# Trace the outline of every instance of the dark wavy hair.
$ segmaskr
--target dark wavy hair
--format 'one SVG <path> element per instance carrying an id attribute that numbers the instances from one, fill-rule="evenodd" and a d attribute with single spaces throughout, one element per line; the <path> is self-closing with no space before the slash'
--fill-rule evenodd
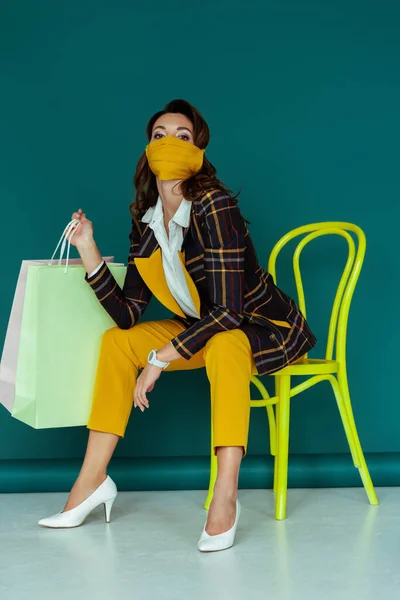
<path id="1" fill-rule="evenodd" d="M 210 138 L 209 127 L 199 111 L 190 103 L 182 99 L 175 99 L 168 103 L 164 109 L 156 113 L 149 119 L 146 129 L 147 137 L 150 143 L 154 124 L 160 116 L 169 113 L 177 113 L 185 115 L 192 122 L 194 144 L 201 149 L 207 148 Z M 159 194 L 156 181 L 156 177 L 150 169 L 145 150 L 138 161 L 133 181 L 135 188 L 135 198 L 129 208 L 132 216 L 155 205 Z M 234 196 L 231 190 L 220 181 L 216 175 L 217 171 L 204 154 L 203 164 L 200 170 L 188 179 L 179 182 L 183 196 L 188 200 L 195 200 L 208 191 L 217 189 L 227 192 L 236 202 L 240 191 Z"/>

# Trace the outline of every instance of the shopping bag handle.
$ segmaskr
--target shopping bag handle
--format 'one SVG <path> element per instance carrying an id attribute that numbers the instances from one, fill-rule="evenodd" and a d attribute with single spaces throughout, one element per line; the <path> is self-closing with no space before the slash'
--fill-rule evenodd
<path id="1" fill-rule="evenodd" d="M 66 259 L 66 267 L 64 272 L 66 275 L 68 268 L 68 262 L 70 250 L 71 240 L 74 235 L 81 224 L 80 219 L 73 219 L 68 224 L 64 230 L 62 234 L 55 250 L 50 260 L 53 260 L 54 256 L 55 255 L 60 244 L 62 242 L 58 264 L 60 265 L 63 258 L 64 253 L 66 244 L 68 241 L 68 245 Z M 72 233 L 69 239 L 66 238 L 70 232 L 76 224 L 78 225 Z M 50 261 L 48 264 L 51 265 Z"/>

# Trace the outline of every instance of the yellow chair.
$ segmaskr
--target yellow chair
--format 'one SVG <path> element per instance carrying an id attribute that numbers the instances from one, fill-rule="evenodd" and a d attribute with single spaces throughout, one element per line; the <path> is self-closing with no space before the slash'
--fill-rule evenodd
<path id="1" fill-rule="evenodd" d="M 264 386 L 256 375 L 252 375 L 250 380 L 257 388 L 262 396 L 260 400 L 251 400 L 251 407 L 266 407 L 268 415 L 270 431 L 270 451 L 274 458 L 274 491 L 276 495 L 275 519 L 284 521 L 286 514 L 290 405 L 290 399 L 321 381 L 329 381 L 334 393 L 354 464 L 359 471 L 370 505 L 378 505 L 378 501 L 363 454 L 354 419 L 349 392 L 346 368 L 346 339 L 348 316 L 352 297 L 363 263 L 366 247 L 366 238 L 361 228 L 351 223 L 343 222 L 321 222 L 301 226 L 289 232 L 278 241 L 271 252 L 268 264 L 268 271 L 273 277 L 276 284 L 276 261 L 279 253 L 287 243 L 298 236 L 306 234 L 297 245 L 293 257 L 293 265 L 298 297 L 298 306 L 307 319 L 304 291 L 300 270 L 300 258 L 302 250 L 312 240 L 324 235 L 339 235 L 348 242 L 348 255 L 336 293 L 330 318 L 325 359 L 309 359 L 306 354 L 301 359 L 273 374 L 275 381 L 275 396 L 271 398 Z M 213 452 L 213 434 L 211 430 L 211 458 L 210 481 L 208 493 L 204 508 L 208 509 L 212 499 L 215 481 L 217 476 L 217 458 Z M 307 380 L 295 387 L 291 387 L 291 376 L 310 376 Z M 276 408 L 276 423 L 275 421 L 274 404 Z M 354 232 L 355 237 L 348 232 Z"/>

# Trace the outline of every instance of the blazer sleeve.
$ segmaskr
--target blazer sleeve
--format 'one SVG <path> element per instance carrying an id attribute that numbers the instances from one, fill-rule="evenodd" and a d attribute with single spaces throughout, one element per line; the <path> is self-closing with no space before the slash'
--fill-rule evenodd
<path id="1" fill-rule="evenodd" d="M 136 323 L 145 310 L 152 296 L 152 292 L 145 283 L 138 271 L 133 259 L 136 248 L 139 243 L 141 235 L 140 227 L 137 219 L 132 217 L 132 228 L 129 235 L 130 243 L 130 249 L 126 274 L 122 290 L 105 262 L 99 271 L 92 275 L 85 274 L 85 279 L 92 289 L 100 303 L 120 329 L 129 329 Z"/>
<path id="2" fill-rule="evenodd" d="M 244 287 L 245 236 L 246 232 L 245 223 L 239 208 L 231 197 L 225 193 L 211 198 L 206 210 L 204 228 L 204 253 L 205 273 L 212 308 L 210 312 L 172 339 L 171 343 L 182 356 L 187 359 L 200 350 L 212 336 L 219 332 L 233 329 L 239 327 L 243 321 Z"/>

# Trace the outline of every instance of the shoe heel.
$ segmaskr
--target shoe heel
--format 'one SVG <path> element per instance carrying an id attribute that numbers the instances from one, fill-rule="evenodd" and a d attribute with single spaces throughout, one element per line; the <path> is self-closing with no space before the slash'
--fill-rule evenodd
<path id="1" fill-rule="evenodd" d="M 111 510 L 116 497 L 115 495 L 115 497 L 110 499 L 105 502 L 104 501 L 105 516 L 105 520 L 108 524 L 110 521 Z"/>

